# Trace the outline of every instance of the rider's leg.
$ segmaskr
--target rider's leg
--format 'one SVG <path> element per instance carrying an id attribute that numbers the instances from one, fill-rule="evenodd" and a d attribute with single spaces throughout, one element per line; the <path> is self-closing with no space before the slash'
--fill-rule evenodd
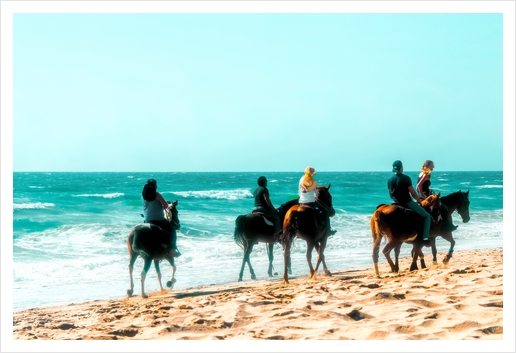
<path id="1" fill-rule="evenodd" d="M 423 226 L 423 239 L 424 241 L 429 239 L 429 234 L 431 222 L 431 215 L 421 206 L 415 202 L 411 201 L 406 204 L 406 207 L 416 212 L 422 217 L 424 221 Z"/>

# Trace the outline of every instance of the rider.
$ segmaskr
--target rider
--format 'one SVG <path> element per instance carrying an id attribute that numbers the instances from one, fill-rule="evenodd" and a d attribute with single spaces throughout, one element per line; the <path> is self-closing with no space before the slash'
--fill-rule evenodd
<path id="1" fill-rule="evenodd" d="M 305 204 L 320 210 L 322 214 L 322 218 L 321 220 L 326 227 L 326 232 L 331 233 L 329 215 L 330 212 L 328 208 L 317 200 L 318 193 L 317 186 L 317 181 L 313 178 L 316 173 L 314 168 L 310 166 L 307 166 L 304 171 L 304 175 L 300 178 L 299 183 L 298 189 L 299 199 L 299 204 Z"/>
<path id="2" fill-rule="evenodd" d="M 423 225 L 423 232 L 422 237 L 424 242 L 428 242 L 431 222 L 431 215 L 419 204 L 422 200 L 417 194 L 413 188 L 411 178 L 403 173 L 403 166 L 400 160 L 393 161 L 393 167 L 392 171 L 396 174 L 389 179 L 387 184 L 390 197 L 396 202 L 407 208 L 408 208 L 416 212 L 423 217 L 424 222 Z M 411 195 L 416 199 L 418 203 L 414 202 Z"/>
<path id="3" fill-rule="evenodd" d="M 163 211 L 167 209 L 169 206 L 162 196 L 157 190 L 157 183 L 155 179 L 149 179 L 142 190 L 142 201 L 144 216 L 144 222 L 150 223 L 158 226 L 163 229 L 163 230 L 172 234 L 171 241 L 171 252 L 174 257 L 180 256 L 181 254 L 176 245 L 177 237 L 176 232 L 173 232 L 170 222 L 165 219 Z"/>
<path id="4" fill-rule="evenodd" d="M 282 230 L 280 218 L 277 210 L 273 206 L 270 199 L 269 191 L 267 187 L 267 180 L 265 176 L 260 176 L 257 181 L 258 186 L 253 193 L 254 199 L 254 211 L 263 212 L 273 221 L 275 229 L 275 234 Z"/>
<path id="5" fill-rule="evenodd" d="M 417 190 L 420 196 L 423 198 L 430 196 L 433 192 L 430 188 L 431 183 L 430 179 L 431 177 L 431 173 L 435 167 L 434 162 L 430 160 L 426 160 L 423 165 L 420 173 L 418 177 Z M 453 225 L 451 214 L 446 206 L 441 201 L 440 206 L 440 211 L 443 218 L 446 230 L 451 232 L 457 229 L 458 226 Z"/>

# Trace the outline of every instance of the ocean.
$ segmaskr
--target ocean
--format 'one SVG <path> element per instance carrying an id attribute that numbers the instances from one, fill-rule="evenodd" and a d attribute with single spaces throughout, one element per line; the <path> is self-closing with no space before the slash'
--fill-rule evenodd
<path id="1" fill-rule="evenodd" d="M 129 286 L 127 236 L 131 228 L 142 221 L 141 191 L 147 179 L 152 178 L 158 180 L 158 191 L 169 201 L 177 201 L 181 228 L 178 234 L 178 246 L 183 255 L 176 259 L 177 268 L 175 290 L 204 286 L 236 283 L 244 252 L 233 240 L 235 220 L 238 215 L 252 212 L 253 194 L 259 175 L 266 175 L 272 203 L 276 207 L 296 197 L 298 180 L 303 173 L 285 172 L 256 173 L 252 172 L 186 173 L 96 172 L 81 173 L 69 172 L 15 172 L 13 176 L 13 309 L 17 310 L 109 299 L 123 299 Z M 331 220 L 332 228 L 338 232 L 330 238 L 325 252 L 327 265 L 331 271 L 363 266 L 372 266 L 369 220 L 377 205 L 390 202 L 386 185 L 391 172 L 318 172 L 316 176 L 319 185 L 330 185 L 336 215 Z M 471 221 L 465 225 L 457 213 L 453 214 L 454 223 L 460 227 L 453 233 L 456 240 L 455 250 L 503 247 L 503 172 L 445 172 L 433 171 L 431 188 L 444 195 L 461 190 L 469 190 Z M 306 242 L 297 239 L 292 250 L 292 278 L 309 274 L 305 256 Z M 259 282 L 269 280 L 267 273 L 268 262 L 264 243 L 254 247 L 251 260 Z M 276 244 L 274 252 L 275 279 L 281 281 L 283 265 L 282 247 Z M 159 290 L 155 270 L 151 267 L 145 283 L 147 293 Z M 141 293 L 139 279 L 144 260 L 139 257 L 134 268 L 135 294 Z M 163 285 L 170 276 L 171 269 L 167 262 L 162 262 Z M 449 243 L 438 237 L 437 246 L 439 252 L 448 250 Z M 411 246 L 404 245 L 400 256 L 409 256 Z M 418 172 L 405 172 L 415 183 Z M 425 251 L 427 264 L 431 263 L 431 255 L 429 248 Z M 247 266 L 243 281 L 251 281 Z M 379 262 L 384 263 L 385 259 L 382 254 Z M 313 262 L 315 266 L 316 255 L 314 251 Z"/>

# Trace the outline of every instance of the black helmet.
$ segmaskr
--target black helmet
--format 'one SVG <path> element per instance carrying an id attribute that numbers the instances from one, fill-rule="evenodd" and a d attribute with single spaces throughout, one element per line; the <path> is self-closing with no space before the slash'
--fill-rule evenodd
<path id="1" fill-rule="evenodd" d="M 267 182 L 267 180 L 265 176 L 261 176 L 259 177 L 257 182 L 259 186 L 265 187 Z"/>

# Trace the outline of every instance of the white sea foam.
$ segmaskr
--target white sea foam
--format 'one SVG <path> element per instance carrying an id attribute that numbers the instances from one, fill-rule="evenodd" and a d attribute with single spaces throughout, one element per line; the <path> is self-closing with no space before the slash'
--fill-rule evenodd
<path id="1" fill-rule="evenodd" d="M 503 185 L 479 185 L 481 186 L 476 186 L 476 188 L 482 188 L 480 189 L 487 188 L 503 188 Z"/>
<path id="2" fill-rule="evenodd" d="M 37 203 L 32 203 L 14 204 L 13 207 L 15 209 L 42 209 L 46 208 L 53 207 L 56 205 L 52 203 L 43 203 L 35 202 Z"/>
<path id="3" fill-rule="evenodd" d="M 173 194 L 181 196 L 187 198 L 212 199 L 229 200 L 239 200 L 253 197 L 249 189 L 234 189 L 232 190 L 211 190 L 193 191 L 173 192 Z"/>
<path id="4" fill-rule="evenodd" d="M 29 186 L 29 188 L 36 189 L 42 189 L 46 187 L 42 186 Z"/>
<path id="5" fill-rule="evenodd" d="M 95 197 L 110 198 L 115 198 L 119 197 L 124 196 L 124 193 L 111 193 L 107 194 L 86 194 L 72 195 L 75 197 Z"/>

